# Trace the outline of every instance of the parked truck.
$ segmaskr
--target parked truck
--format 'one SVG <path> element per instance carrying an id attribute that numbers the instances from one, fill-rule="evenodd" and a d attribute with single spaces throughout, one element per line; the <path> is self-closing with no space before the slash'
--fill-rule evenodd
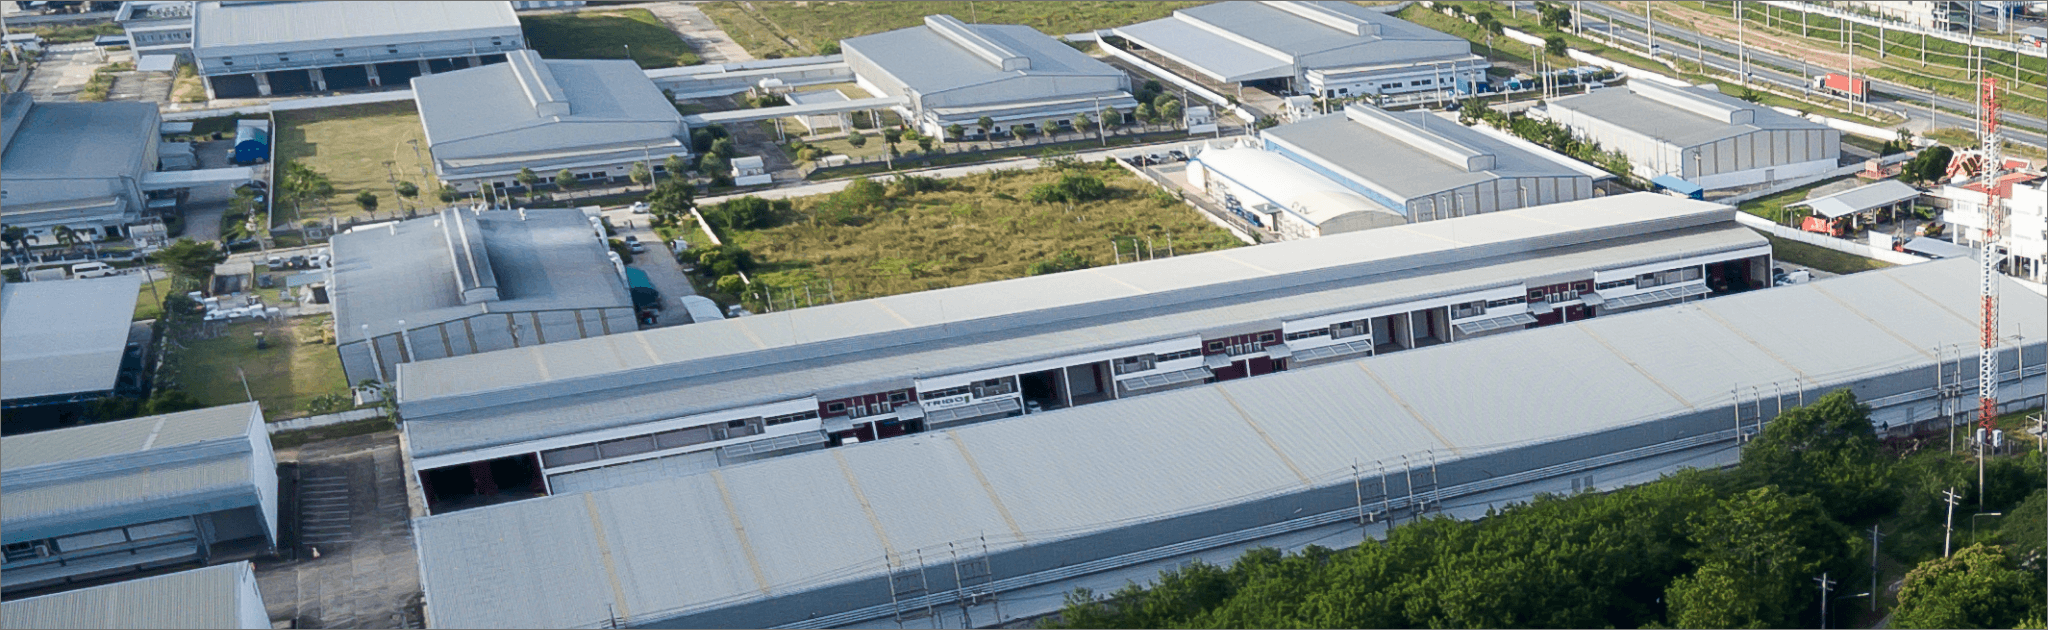
<path id="1" fill-rule="evenodd" d="M 1860 101 L 1867 101 L 1869 85 L 1866 80 L 1835 73 L 1830 73 L 1823 75 L 1812 77 L 1812 89 L 1837 96 L 1851 97 Z"/>

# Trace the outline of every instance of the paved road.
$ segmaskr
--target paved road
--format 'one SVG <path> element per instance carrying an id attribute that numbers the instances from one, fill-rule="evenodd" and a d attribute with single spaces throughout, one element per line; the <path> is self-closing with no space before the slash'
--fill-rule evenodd
<path id="1" fill-rule="evenodd" d="M 662 2 L 643 5 L 674 30 L 688 43 L 707 64 L 752 61 L 754 57 L 733 40 L 693 4 Z"/>
<path id="2" fill-rule="evenodd" d="M 663 309 L 657 321 L 657 326 L 667 326 L 691 323 L 678 298 L 695 294 L 694 289 L 674 257 L 665 249 L 660 239 L 649 226 L 649 216 L 631 214 L 625 207 L 604 212 L 620 238 L 630 235 L 637 237 L 646 247 L 646 252 L 634 255 L 634 262 L 628 266 L 643 270 L 663 297 Z"/>
<path id="3" fill-rule="evenodd" d="M 94 70 L 102 64 L 98 53 L 91 44 L 82 42 L 49 46 L 21 90 L 39 101 L 52 102 L 72 102 L 89 81 Z"/>
<path id="4" fill-rule="evenodd" d="M 280 452 L 280 460 L 299 462 L 299 481 L 289 501 L 296 509 L 282 515 L 281 527 L 291 535 L 279 543 L 283 559 L 257 562 L 257 580 L 271 618 L 294 620 L 299 628 L 422 628 L 421 590 L 416 556 L 412 543 L 405 480 L 395 432 L 313 443 L 296 452 Z"/>
<path id="5" fill-rule="evenodd" d="M 1662 20 L 1656 23 L 1661 51 L 1683 58 L 1683 47 L 1707 53 L 1706 62 L 1709 66 L 1731 73 L 1737 72 L 1736 43 L 1698 34 Z M 1794 90 L 1804 89 L 1806 78 L 1788 69 L 1810 67 L 1812 75 L 1828 71 L 1847 72 L 1847 68 L 1830 68 L 1805 60 L 1788 58 L 1759 48 L 1749 48 L 1750 71 L 1754 78 Z M 1871 81 L 1872 91 L 1878 104 L 1891 109 L 1901 109 L 1923 129 L 1931 123 L 1926 105 L 1931 94 L 1919 89 L 1887 82 Z M 1623 25 L 1614 35 L 1638 50 L 1643 48 L 1643 15 L 1629 12 L 1597 2 L 1588 2 L 1581 5 L 1586 12 Z M 2008 111 L 2001 112 L 2001 121 L 2027 128 L 2027 132 L 2007 134 L 2008 140 L 2033 146 L 2045 146 L 2040 131 L 2048 126 L 2041 118 Z M 1937 95 L 1937 106 L 1955 111 L 1974 111 L 1975 103 Z M 1967 121 L 1956 119 L 1954 115 L 1937 113 L 1934 117 L 1967 127 Z M 1598 23 L 1588 19 L 1589 30 Z M 1674 40 L 1679 43 L 1677 48 L 1668 48 Z"/>

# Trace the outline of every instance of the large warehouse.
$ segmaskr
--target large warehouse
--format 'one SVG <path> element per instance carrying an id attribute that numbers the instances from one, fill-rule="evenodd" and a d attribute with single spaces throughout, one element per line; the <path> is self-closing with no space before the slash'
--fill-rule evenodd
<path id="1" fill-rule="evenodd" d="M 1409 223 L 1407 216 L 1336 182 L 1280 154 L 1251 146 L 1208 149 L 1194 155 L 1186 171 L 1189 184 L 1205 191 L 1209 197 L 1259 217 L 1260 226 L 1286 240 L 1317 237 Z"/>
<path id="2" fill-rule="evenodd" d="M 272 629 L 250 561 L 233 563 L 108 584 L 0 603 L 0 627 L 17 629 L 146 628 L 165 630 Z"/>
<path id="3" fill-rule="evenodd" d="M 0 585 L 8 593 L 153 568 L 267 554 L 276 550 L 279 519 L 276 464 L 260 408 L 254 403 L 239 404 L 0 438 L 0 538 L 5 544 L 4 564 L 0 564 Z"/>
<path id="4" fill-rule="evenodd" d="M 146 176 L 157 169 L 160 117 L 156 104 L 143 102 L 67 103 L 37 103 L 25 92 L 12 92 L 0 98 L 0 168 L 6 175 L 0 179 L 0 224 L 28 229 L 35 245 L 54 245 L 52 229 L 65 225 L 89 240 L 125 239 L 127 226 L 142 220 L 146 202 L 143 185 Z"/>
<path id="5" fill-rule="evenodd" d="M 614 334 L 639 329 L 621 263 L 607 247 L 594 217 L 580 209 L 533 209 L 475 212 L 451 207 L 431 217 L 354 228 L 332 239 L 334 260 L 329 272 L 338 350 L 348 383 L 392 380 L 400 363 Z"/>
<path id="6" fill-rule="evenodd" d="M 141 356 L 126 349 L 131 330 L 131 319 L 143 279 L 137 274 L 101 278 L 29 283 L 10 282 L 0 286 L 0 388 L 0 406 L 7 414 L 5 432 L 9 434 L 60 425 L 80 418 L 83 403 L 125 390 L 121 378 L 124 366 L 140 368 Z"/>
<path id="7" fill-rule="evenodd" d="M 427 618 L 434 627 L 589 627 L 606 624 L 669 627 L 991 626 L 1058 610 L 1063 594 L 1083 585 L 1104 592 L 1198 557 L 1223 564 L 1249 546 L 1351 546 L 1393 524 L 1432 514 L 1471 519 L 1538 494 L 1639 484 L 1678 469 L 1734 464 L 1739 434 L 1752 434 L 1782 409 L 1845 387 L 1871 406 L 1879 429 L 1898 430 L 1939 417 L 1935 345 L 1975 343 L 1973 262 L 1938 261 L 1367 359 L 816 453 L 807 453 L 635 485 L 416 519 Z M 2019 344 L 2028 373 L 2007 369 L 1999 381 L 2010 409 L 2038 405 L 2045 337 L 2036 325 Z M 2048 317 L 2039 296 L 2009 280 L 2001 317 L 2007 335 Z"/>
<path id="8" fill-rule="evenodd" d="M 1623 89 L 1604 89 L 1550 100 L 1544 109 L 1549 118 L 1571 129 L 1576 134 L 1628 155 L 1635 173 L 1646 180 L 1659 175 L 1673 175 L 1711 190 L 1814 175 L 1837 168 L 1841 150 L 1841 132 L 1824 125 L 1724 95 L 1712 86 L 1674 87 L 1651 81 L 1632 81 Z"/>
<path id="9" fill-rule="evenodd" d="M 1609 176 L 1601 170 L 1506 134 L 1465 127 L 1447 116 L 1425 112 L 1391 112 L 1356 102 L 1346 107 L 1341 115 L 1327 115 L 1260 131 L 1263 147 L 1411 222 L 1423 222 L 1592 198 L 1595 180 Z M 1220 199 L 1262 186 L 1260 168 L 1247 170 L 1237 161 L 1212 160 L 1199 156 L 1189 170 L 1191 183 L 1209 190 L 1211 195 Z M 1291 226 L 1289 217 L 1282 215 L 1279 226 Z M 1218 178 L 1203 177 L 1213 171 Z"/>
<path id="10" fill-rule="evenodd" d="M 1166 59 L 1176 70 L 1219 84 L 1252 85 L 1276 92 L 1313 94 L 1327 99 L 1444 90 L 1474 92 L 1474 84 L 1485 84 L 1488 60 L 1472 53 L 1468 40 L 1432 30 L 1350 2 L 1267 1 L 1233 1 L 1207 4 L 1175 11 L 1171 17 L 1112 29 L 1111 34 Z"/>
<path id="11" fill-rule="evenodd" d="M 525 48 L 524 33 L 509 1 L 461 1 L 315 0 L 299 2 L 250 2 L 213 0 L 195 3 L 192 14 L 192 49 L 197 68 L 212 99 L 243 98 L 403 85 L 416 76 L 502 62 L 506 53 Z"/>
<path id="12" fill-rule="evenodd" d="M 689 131 L 676 107 L 631 60 L 543 60 L 535 51 L 523 50 L 510 53 L 505 63 L 412 79 L 415 98 L 438 178 L 464 191 L 475 191 L 486 180 L 494 189 L 521 185 L 515 177 L 524 167 L 549 178 L 562 169 L 571 171 L 579 182 L 599 184 L 626 178 L 634 164 L 643 163 L 658 171 L 668 156 L 690 157 Z"/>
<path id="13" fill-rule="evenodd" d="M 1645 192 L 1531 209 L 924 292 L 403 365 L 397 391 L 408 447 L 430 510 L 439 513 L 510 499 L 595 489 L 801 451 L 945 429 L 1024 413 L 1078 406 L 1447 343 L 1763 287 L 1769 274 L 1769 242 L 1735 223 L 1733 208 Z"/>
<path id="14" fill-rule="evenodd" d="M 993 119 L 995 129 L 1006 130 L 1014 126 L 1034 129 L 1044 120 L 1069 121 L 1075 113 L 1094 115 L 1105 108 L 1128 112 L 1136 108 L 1128 75 L 1028 26 L 968 24 L 948 15 L 926 15 L 924 25 L 842 40 L 843 59 L 853 68 L 858 85 L 873 95 L 904 99 L 899 111 L 923 133 L 945 138 L 947 126 L 958 124 L 972 134 L 982 133 L 977 121 L 984 116 Z"/>

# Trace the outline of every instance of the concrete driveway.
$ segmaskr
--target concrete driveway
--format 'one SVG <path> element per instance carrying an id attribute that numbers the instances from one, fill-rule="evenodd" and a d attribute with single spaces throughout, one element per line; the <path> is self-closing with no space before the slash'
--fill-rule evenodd
<path id="1" fill-rule="evenodd" d="M 101 66 L 103 62 L 90 43 L 82 42 L 48 46 L 22 89 L 39 101 L 50 102 L 72 102 L 89 81 L 95 69 Z"/>
<path id="2" fill-rule="evenodd" d="M 650 216 L 633 214 L 623 209 L 608 211 L 604 214 L 614 227 L 618 238 L 632 235 L 639 239 L 646 249 L 644 253 L 635 254 L 634 262 L 628 266 L 642 270 L 661 294 L 664 307 L 657 321 L 657 327 L 692 323 L 677 298 L 695 294 L 693 287 L 679 265 L 649 226 Z"/>
<path id="3" fill-rule="evenodd" d="M 695 6 L 690 4 L 662 2 L 642 5 L 665 23 L 690 45 L 707 64 L 718 64 L 754 60 L 752 56 L 725 33 L 709 18 Z"/>

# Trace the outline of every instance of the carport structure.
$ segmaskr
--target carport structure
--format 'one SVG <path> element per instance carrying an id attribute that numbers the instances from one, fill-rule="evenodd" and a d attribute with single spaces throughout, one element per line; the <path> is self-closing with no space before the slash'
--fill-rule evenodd
<path id="1" fill-rule="evenodd" d="M 1833 221 L 1852 216 L 1860 217 L 1859 221 L 1868 222 L 1875 221 L 1878 213 L 1889 211 L 1894 219 L 1899 209 L 1910 209 L 1913 202 L 1921 196 L 1921 191 L 1896 180 L 1888 180 L 1793 204 L 1792 207 L 1807 207 L 1814 215 Z"/>

